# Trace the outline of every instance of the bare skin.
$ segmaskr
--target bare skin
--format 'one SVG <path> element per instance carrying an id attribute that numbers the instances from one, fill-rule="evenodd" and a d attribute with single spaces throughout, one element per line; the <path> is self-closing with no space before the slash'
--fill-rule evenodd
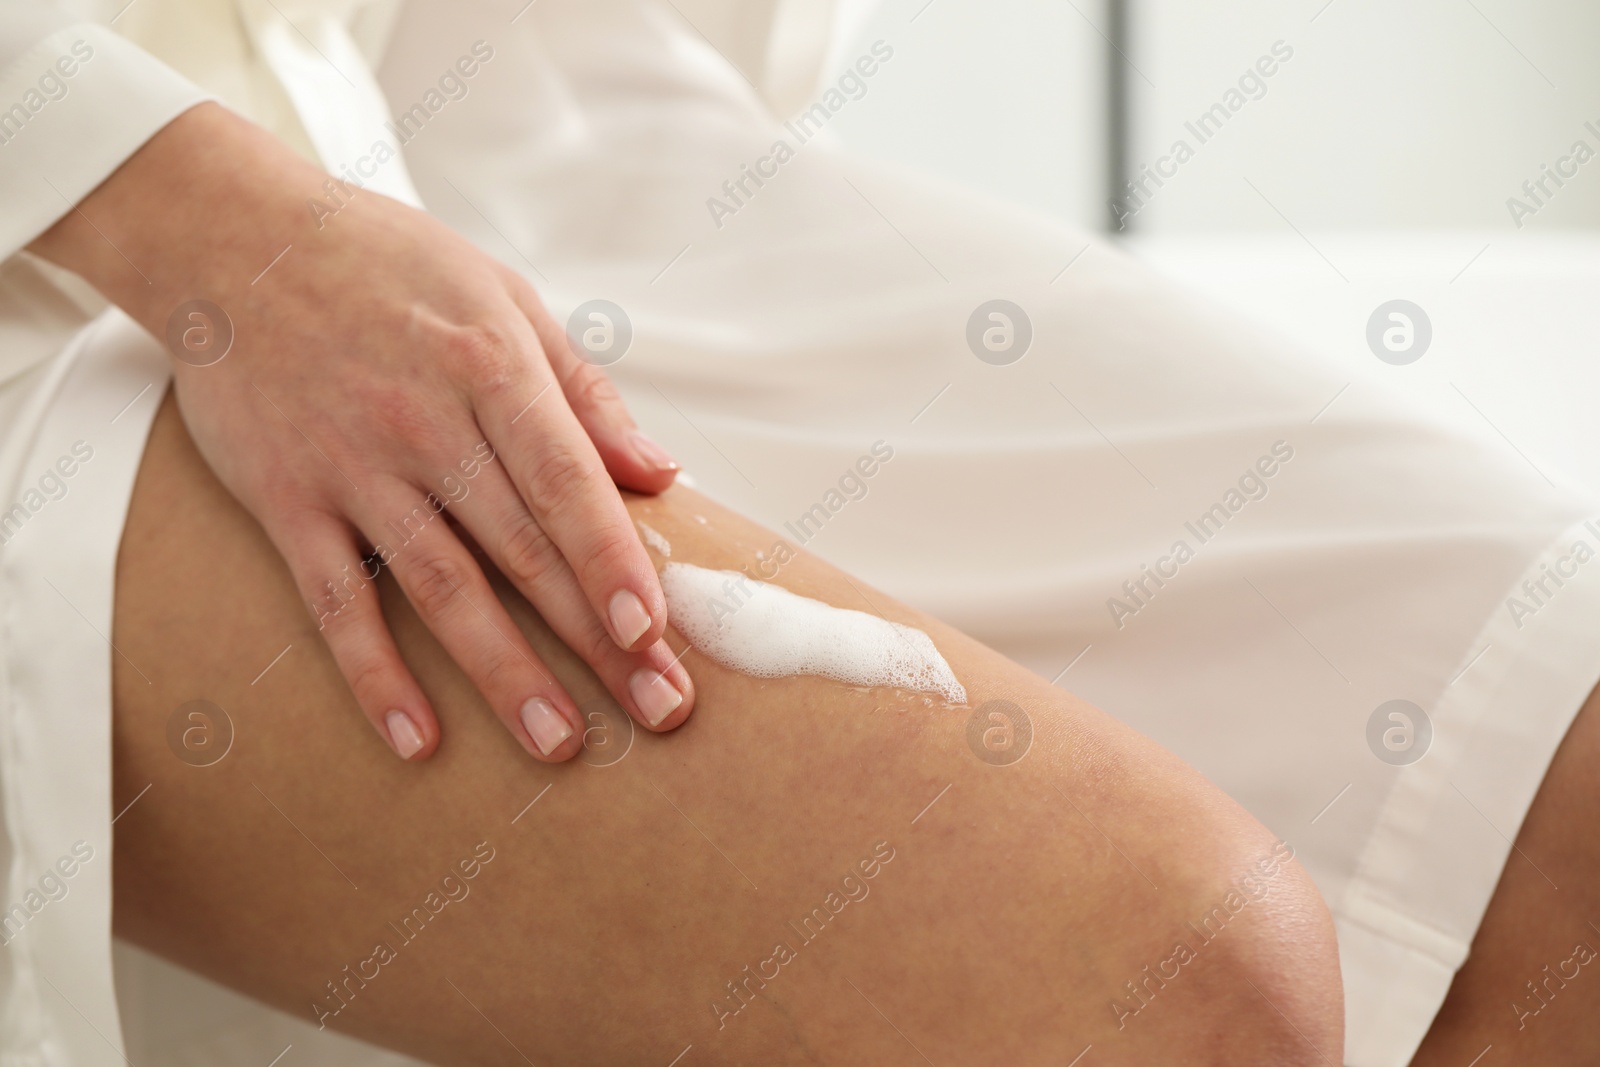
<path id="1" fill-rule="evenodd" d="M 1516 839 L 1516 844 L 1471 949 L 1429 1034 L 1412 1062 L 1415 1067 L 1467 1064 L 1482 1054 L 1481 1067 L 1509 1064 L 1570 1065 L 1593 1064 L 1600 1055 L 1600 905 L 1600 846 L 1593 831 L 1598 805 L 1594 769 L 1600 760 L 1600 694 L 1599 690 L 1588 699 L 1561 745 Z"/>
<path id="2" fill-rule="evenodd" d="M 640 731 L 616 763 L 591 765 L 625 744 L 613 707 L 608 743 L 561 767 L 535 763 L 484 713 L 478 692 L 399 596 L 381 599 L 401 651 L 444 722 L 447 741 L 426 765 L 397 762 L 366 729 L 270 541 L 209 472 L 168 399 L 143 460 L 117 570 L 114 794 L 119 805 L 152 788 L 115 827 L 115 928 L 120 935 L 290 1012 L 441 1064 L 666 1064 L 692 1044 L 691 1063 L 1066 1064 L 1092 1044 L 1088 1064 L 1339 1064 L 1343 1008 L 1330 917 L 1307 876 L 1266 830 L 1192 770 L 1146 739 L 973 641 L 803 554 L 776 579 L 792 591 L 918 626 L 932 637 L 977 705 L 1003 698 L 1024 707 L 1036 733 L 1022 760 L 1003 766 L 979 760 L 967 737 L 971 710 L 805 676 L 761 681 L 685 652 L 698 683 L 699 712 L 669 739 Z M 671 542 L 674 560 L 736 570 L 772 548 L 774 536 L 682 488 L 625 503 Z M 168 748 L 173 710 L 199 697 L 225 708 L 237 733 L 220 763 L 192 767 Z M 522 633 L 584 706 L 606 690 L 505 582 L 495 590 Z M 408 939 L 397 927 L 433 893 L 440 911 Z M 260 667 L 287 643 L 293 649 L 254 686 Z"/>

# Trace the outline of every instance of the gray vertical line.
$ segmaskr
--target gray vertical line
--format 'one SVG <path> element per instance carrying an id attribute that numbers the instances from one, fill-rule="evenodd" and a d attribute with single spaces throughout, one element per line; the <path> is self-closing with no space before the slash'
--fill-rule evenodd
<path id="1" fill-rule="evenodd" d="M 1105 51 L 1105 88 L 1107 104 L 1105 118 L 1105 177 L 1108 215 L 1107 230 L 1113 234 L 1121 232 L 1124 225 L 1110 209 L 1111 203 L 1120 199 L 1124 183 L 1131 174 L 1130 117 L 1131 65 L 1125 58 L 1131 45 L 1129 26 L 1128 0 L 1105 0 L 1107 47 Z"/>

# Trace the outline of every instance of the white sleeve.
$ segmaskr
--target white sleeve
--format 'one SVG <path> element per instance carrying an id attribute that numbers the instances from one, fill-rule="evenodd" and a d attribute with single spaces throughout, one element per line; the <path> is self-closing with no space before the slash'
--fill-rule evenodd
<path id="1" fill-rule="evenodd" d="M 0 261 L 10 257 L 59 219 L 174 117 L 211 96 L 108 27 L 63 16 L 57 9 L 21 0 L 0 0 Z"/>

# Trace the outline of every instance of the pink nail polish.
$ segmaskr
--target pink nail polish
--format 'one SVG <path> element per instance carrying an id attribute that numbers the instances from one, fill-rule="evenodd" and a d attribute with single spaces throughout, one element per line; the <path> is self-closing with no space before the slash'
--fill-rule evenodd
<path id="1" fill-rule="evenodd" d="M 677 461 L 658 444 L 640 431 L 633 431 L 629 437 L 636 455 L 645 465 L 661 471 L 676 471 L 681 469 Z"/>
<path id="2" fill-rule="evenodd" d="M 631 591 L 624 589 L 616 592 L 611 599 L 608 607 L 613 633 L 623 648 L 629 648 L 650 628 L 651 619 L 641 599 Z"/>
<path id="3" fill-rule="evenodd" d="M 634 672 L 629 681 L 629 690 L 637 706 L 648 724 L 653 727 L 657 725 L 675 710 L 683 701 L 683 696 L 661 673 L 651 669 L 641 669 Z"/>
<path id="4" fill-rule="evenodd" d="M 392 746 L 400 757 L 408 760 L 424 746 L 424 738 L 413 720 L 402 711 L 392 709 L 384 718 Z"/>
<path id="5" fill-rule="evenodd" d="M 530 698 L 522 707 L 520 715 L 523 726 L 541 753 L 548 756 L 573 734 L 572 727 L 550 702 L 541 698 Z"/>

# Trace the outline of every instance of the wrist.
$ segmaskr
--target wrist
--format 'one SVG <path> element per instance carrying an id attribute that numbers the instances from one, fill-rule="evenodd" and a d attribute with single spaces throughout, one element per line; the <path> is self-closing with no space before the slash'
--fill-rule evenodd
<path id="1" fill-rule="evenodd" d="M 79 275 L 158 337 L 173 309 L 191 299 L 210 299 L 225 307 L 247 304 L 252 280 L 307 229 L 306 197 L 314 194 L 326 176 L 270 134 L 220 105 L 205 102 L 183 113 L 156 134 L 88 196 L 28 246 L 30 251 Z"/>

